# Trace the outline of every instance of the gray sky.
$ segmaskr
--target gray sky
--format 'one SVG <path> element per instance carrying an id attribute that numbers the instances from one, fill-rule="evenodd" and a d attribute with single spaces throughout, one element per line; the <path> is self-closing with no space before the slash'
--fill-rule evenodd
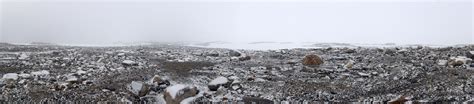
<path id="1" fill-rule="evenodd" d="M 29 0 L 1 0 L 1 22 L 0 41 L 20 43 L 26 43 L 35 41 L 46 42 L 81 44 L 107 43 L 120 41 L 124 42 L 141 41 L 164 41 L 168 42 L 177 41 L 219 41 L 240 42 L 263 41 L 306 42 L 333 42 L 356 43 L 390 43 L 413 44 L 460 44 L 473 43 L 473 5 L 471 0 L 421 0 L 417 1 L 409 0 L 357 0 L 353 1 L 345 0 L 328 1 L 322 0 L 311 1 L 301 0 L 294 1 L 288 0 L 273 1 L 269 0 L 234 0 L 226 2 L 211 0 L 201 0 L 159 1 L 141 0 L 137 1 L 125 0 L 100 0 L 90 1 L 65 0 L 61 1 Z"/>

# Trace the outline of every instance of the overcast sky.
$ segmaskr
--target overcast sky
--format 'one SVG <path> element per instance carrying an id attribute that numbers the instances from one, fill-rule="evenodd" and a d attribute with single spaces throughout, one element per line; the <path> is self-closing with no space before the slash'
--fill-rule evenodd
<path id="1" fill-rule="evenodd" d="M 358 0 L 338 0 L 334 1 L 320 0 L 313 1 L 305 0 L 280 0 L 276 1 L 268 0 L 233 0 L 225 2 L 214 0 L 188 0 L 170 1 L 162 0 L 158 1 L 144 0 L 61 0 L 2 0 L 1 5 L 0 41 L 20 43 L 37 42 L 48 42 L 78 44 L 88 44 L 118 42 L 151 41 L 164 41 L 168 42 L 179 41 L 217 41 L 240 42 L 265 41 L 298 42 L 331 42 L 354 43 L 389 43 L 412 44 L 465 44 L 474 42 L 473 29 L 473 4 L 471 0 Z"/>

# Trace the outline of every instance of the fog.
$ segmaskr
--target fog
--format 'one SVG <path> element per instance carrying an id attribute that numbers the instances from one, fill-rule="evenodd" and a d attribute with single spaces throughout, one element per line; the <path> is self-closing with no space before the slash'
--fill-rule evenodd
<path id="1" fill-rule="evenodd" d="M 328 42 L 351 43 L 388 43 L 411 44 L 468 44 L 474 42 L 473 29 L 473 12 L 472 1 L 468 0 L 452 2 L 442 0 L 432 1 L 421 1 L 413 2 L 392 0 L 387 2 L 364 1 L 358 2 L 343 1 L 335 2 L 326 2 L 322 1 L 316 2 L 303 1 L 295 2 L 288 1 L 282 2 L 275 2 L 262 0 L 258 2 L 242 2 L 238 0 L 230 2 L 206 1 L 157 2 L 141 1 L 119 1 L 106 0 L 99 2 L 88 1 L 84 2 L 71 0 L 67 2 L 51 1 L 12 1 L 3 0 L 1 4 L 1 22 L 0 41 L 16 43 L 45 42 L 79 44 L 94 44 L 118 42 L 139 42 L 143 41 L 166 42 L 176 42 L 195 41 L 200 42 L 215 41 L 238 42 L 268 41 L 287 42 Z"/>

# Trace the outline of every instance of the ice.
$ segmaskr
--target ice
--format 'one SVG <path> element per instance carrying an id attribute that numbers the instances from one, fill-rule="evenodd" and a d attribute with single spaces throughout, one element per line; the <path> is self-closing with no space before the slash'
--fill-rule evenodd
<path id="1" fill-rule="evenodd" d="M 8 79 L 17 80 L 18 78 L 18 74 L 16 73 L 8 73 L 4 75 L 3 74 L 3 79 Z"/>

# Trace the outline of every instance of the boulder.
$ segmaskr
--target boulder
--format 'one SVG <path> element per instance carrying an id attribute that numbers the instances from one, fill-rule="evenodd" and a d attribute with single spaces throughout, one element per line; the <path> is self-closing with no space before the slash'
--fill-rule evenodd
<path id="1" fill-rule="evenodd" d="M 121 64 L 128 66 L 136 66 L 139 64 L 134 61 L 130 60 L 125 60 L 121 62 L 123 63 Z"/>
<path id="2" fill-rule="evenodd" d="M 174 85 L 167 88 L 166 89 L 165 91 L 164 98 L 166 102 L 166 104 L 180 104 L 180 102 L 187 98 L 191 97 L 196 96 L 199 92 L 196 87 L 186 86 L 188 85 L 177 84 L 179 85 Z"/>
<path id="3" fill-rule="evenodd" d="M 243 97 L 242 100 L 245 104 L 273 104 L 275 103 L 271 100 L 261 98 L 255 97 Z"/>
<path id="4" fill-rule="evenodd" d="M 222 86 L 225 86 L 230 84 L 230 81 L 225 77 L 219 76 L 221 77 L 218 77 L 211 81 L 208 85 L 209 90 L 212 91 L 217 91 L 218 88 Z"/>
<path id="5" fill-rule="evenodd" d="M 6 73 L 8 74 L 4 74 L 2 78 L 4 80 L 17 80 L 19 78 L 17 73 Z"/>
<path id="6" fill-rule="evenodd" d="M 134 94 L 135 96 L 139 96 L 141 97 L 147 95 L 150 90 L 148 85 L 143 82 L 139 81 L 133 81 L 127 86 L 127 90 Z"/>
<path id="7" fill-rule="evenodd" d="M 249 56 L 243 56 L 245 57 L 241 57 L 240 56 L 239 61 L 243 61 L 250 60 L 252 58 Z"/>
<path id="8" fill-rule="evenodd" d="M 46 70 L 43 70 L 39 71 L 31 72 L 31 75 L 36 76 L 46 76 L 50 74 L 50 72 Z"/>
<path id="9" fill-rule="evenodd" d="M 233 50 L 230 50 L 228 54 L 230 55 L 228 56 L 232 56 L 237 57 L 241 56 L 241 53 Z"/>
<path id="10" fill-rule="evenodd" d="M 355 61 L 351 60 L 349 60 L 348 63 L 347 62 L 344 66 L 345 69 L 351 69 L 355 63 Z"/>
<path id="11" fill-rule="evenodd" d="M 466 53 L 468 54 L 466 56 L 469 58 L 474 59 L 474 51 L 470 51 Z"/>
<path id="12" fill-rule="evenodd" d="M 472 59 L 462 56 L 458 56 L 456 57 L 451 57 L 448 61 L 448 65 L 450 66 L 457 67 L 455 66 L 460 66 L 466 64 L 470 64 L 472 60 Z"/>
<path id="13" fill-rule="evenodd" d="M 322 58 L 321 58 L 317 55 L 313 54 L 311 55 L 306 55 L 303 60 L 303 65 L 308 66 L 317 66 L 323 64 L 323 62 Z"/>

